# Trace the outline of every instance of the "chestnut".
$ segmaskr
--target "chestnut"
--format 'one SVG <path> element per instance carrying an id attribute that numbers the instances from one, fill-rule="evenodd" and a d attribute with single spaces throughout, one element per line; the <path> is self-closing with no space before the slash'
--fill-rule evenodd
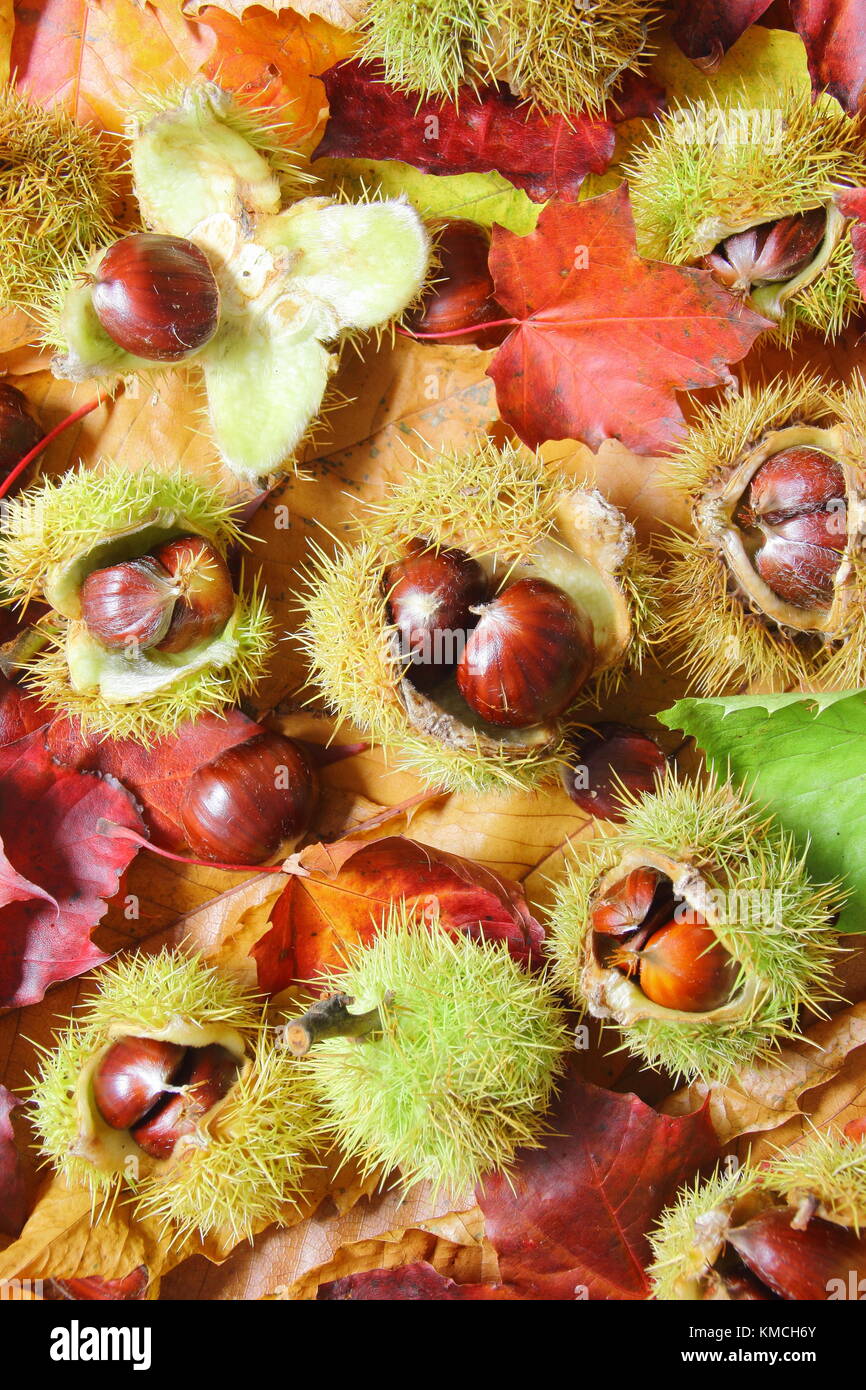
<path id="1" fill-rule="evenodd" d="M 606 722 L 586 730 L 575 740 L 573 753 L 560 773 L 564 789 L 575 804 L 593 817 L 619 822 L 623 819 L 622 789 L 633 795 L 648 795 L 655 791 L 667 765 L 665 754 L 655 740 L 636 729 L 618 723 Z"/>
<path id="2" fill-rule="evenodd" d="M 131 1135 L 140 1148 L 155 1159 L 169 1159 L 179 1140 L 194 1133 L 200 1122 L 229 1091 L 237 1078 L 240 1067 L 237 1058 L 225 1048 L 216 1043 L 204 1047 L 189 1049 L 184 1067 L 177 1080 L 179 1091 L 165 1095 L 142 1121 L 130 1128 Z"/>
<path id="3" fill-rule="evenodd" d="M 785 1300 L 826 1301 L 834 1284 L 840 1281 L 849 1288 L 853 1274 L 855 1287 L 862 1286 L 860 1282 L 866 1275 L 866 1237 L 853 1230 L 813 1215 L 801 1225 L 790 1206 L 769 1208 L 742 1224 L 729 1229 L 726 1237 L 743 1263 L 769 1290 Z"/>
<path id="4" fill-rule="evenodd" d="M 153 1108 L 162 1095 L 166 1086 L 172 1083 L 188 1052 L 185 1047 L 160 1039 L 127 1036 L 121 1038 L 110 1046 L 99 1061 L 93 1076 L 93 1099 L 102 1118 L 112 1129 L 127 1129 L 141 1121 Z"/>
<path id="5" fill-rule="evenodd" d="M 166 634 L 156 643 L 160 651 L 170 653 L 182 652 L 218 634 L 225 626 L 234 610 L 236 600 L 231 574 L 224 558 L 209 541 L 197 536 L 185 536 L 166 543 L 154 549 L 151 556 L 167 573 L 171 581 L 174 601 Z"/>
<path id="6" fill-rule="evenodd" d="M 595 903 L 590 917 L 593 930 L 601 934 L 617 937 L 629 935 L 641 927 L 649 914 L 663 878 L 660 872 L 648 866 L 632 870 L 625 878 L 608 889 L 604 896 Z"/>
<path id="7" fill-rule="evenodd" d="M 739 974 L 737 964 L 699 914 L 690 909 L 684 920 L 673 919 L 644 939 L 643 933 L 637 942 L 626 941 L 616 952 L 615 963 L 629 975 L 639 971 L 640 988 L 647 998 L 664 1008 L 685 1012 L 708 1012 L 722 1006 L 730 997 Z"/>
<path id="8" fill-rule="evenodd" d="M 88 630 L 95 639 L 108 649 L 137 648 L 145 650 L 155 645 L 168 632 L 174 600 L 169 574 L 151 556 L 143 557 L 92 571 L 86 578 L 80 591 L 81 613 Z"/>
<path id="9" fill-rule="evenodd" d="M 594 651 L 592 623 L 560 588 L 546 580 L 527 577 L 507 586 L 495 599 L 478 609 L 478 619 L 455 670 L 458 687 L 468 706 L 490 724 L 514 728 L 528 727 L 564 713 L 593 671 Z"/>
<path id="10" fill-rule="evenodd" d="M 790 280 L 806 268 L 815 256 L 826 231 L 826 212 L 822 206 L 811 210 L 754 226 L 730 235 L 705 258 L 705 265 L 725 287 L 747 293 L 752 287 Z"/>
<path id="11" fill-rule="evenodd" d="M 774 455 L 758 468 L 735 514 L 738 525 L 759 534 L 753 562 L 758 573 L 778 597 L 801 608 L 828 608 L 832 600 L 835 580 L 847 542 L 846 480 L 839 464 L 829 455 L 810 447 L 793 447 Z"/>
<path id="12" fill-rule="evenodd" d="M 401 653 L 412 658 L 406 675 L 418 689 L 428 689 L 452 672 L 465 644 L 466 636 L 479 620 L 472 608 L 486 601 L 490 593 L 487 577 L 479 563 L 460 549 L 435 549 L 416 538 L 407 545 L 405 557 L 388 568 L 383 579 L 387 589 L 389 614 L 400 635 Z"/>
<path id="13" fill-rule="evenodd" d="M 91 302 L 99 322 L 115 343 L 127 352 L 149 361 L 179 362 L 206 344 L 216 332 L 219 318 L 220 298 L 217 283 L 207 258 L 198 246 L 184 238 L 144 232 L 127 235 L 107 250 L 92 278 Z"/>
<path id="14" fill-rule="evenodd" d="M 488 263 L 490 240 L 487 230 L 470 220 L 457 219 L 443 222 L 436 235 L 438 270 L 419 307 L 406 316 L 406 324 L 414 333 L 435 335 L 460 333 L 459 342 L 470 343 L 482 348 L 491 348 L 502 342 L 511 329 L 506 325 L 487 330 L 484 324 L 501 320 L 507 315 L 494 296 L 494 286 Z"/>
<path id="15" fill-rule="evenodd" d="M 203 858 L 225 863 L 259 865 L 272 857 L 284 843 L 299 839 L 309 824 L 317 799 L 317 780 L 308 760 L 296 743 L 282 735 L 268 730 L 219 754 L 213 761 L 198 768 L 189 781 L 179 809 L 181 825 L 190 847 Z"/>
<path id="16" fill-rule="evenodd" d="M 42 428 L 32 413 L 27 399 L 21 391 L 7 382 L 0 382 L 0 483 L 43 438 Z"/>

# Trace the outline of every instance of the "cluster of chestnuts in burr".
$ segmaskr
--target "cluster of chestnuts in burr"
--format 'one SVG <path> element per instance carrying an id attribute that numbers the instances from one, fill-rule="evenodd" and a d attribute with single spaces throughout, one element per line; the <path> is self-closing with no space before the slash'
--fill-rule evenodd
<path id="1" fill-rule="evenodd" d="M 564 713 L 594 670 L 593 625 L 561 588 L 542 578 L 521 578 L 495 589 L 479 562 L 459 548 L 434 549 L 419 538 L 407 545 L 405 557 L 388 567 L 384 579 L 390 615 L 399 635 L 401 651 L 408 661 L 407 677 L 416 688 L 426 692 L 453 676 L 463 701 L 484 722 L 504 728 L 526 728 Z"/>
<path id="2" fill-rule="evenodd" d="M 133 233 L 117 241 L 107 250 L 93 274 L 86 277 L 91 287 L 91 302 L 98 321 L 112 340 L 125 351 L 147 361 L 172 363 L 181 361 L 200 349 L 214 336 L 219 323 L 220 295 L 215 277 L 204 251 L 186 238 L 150 233 Z"/>
<path id="3" fill-rule="evenodd" d="M 139 1149 L 153 1159 L 164 1160 L 171 1157 L 182 1140 L 190 1141 L 202 1121 L 230 1091 L 240 1072 L 239 1058 L 220 1044 L 185 1047 L 177 1043 L 156 1038 L 124 1036 L 112 1043 L 97 1062 L 92 1081 L 92 1098 L 103 1121 L 113 1130 L 127 1131 Z"/>
<path id="4" fill-rule="evenodd" d="M 637 983 L 645 997 L 662 1008 L 689 1013 L 707 1013 L 724 1005 L 734 993 L 740 968 L 698 911 L 676 896 L 671 880 L 656 869 L 646 866 L 634 869 L 610 887 L 591 909 L 594 954 L 601 968 L 614 968 Z"/>
<path id="5" fill-rule="evenodd" d="M 835 581 L 847 543 L 846 481 L 840 465 L 829 455 L 813 447 L 791 447 L 771 456 L 756 470 L 734 516 L 743 533 L 756 571 L 778 598 L 803 609 L 830 607 Z"/>
<path id="6" fill-rule="evenodd" d="M 785 283 L 806 269 L 816 254 L 826 233 L 826 209 L 820 207 L 804 212 L 761 223 L 730 235 L 720 242 L 704 260 L 704 264 L 725 287 L 744 294 L 760 286 Z"/>
<path id="7" fill-rule="evenodd" d="M 778 1299 L 798 1301 L 825 1301 L 835 1282 L 848 1288 L 852 1275 L 857 1285 L 866 1274 L 866 1239 L 861 1232 L 815 1215 L 813 1205 L 807 1201 L 799 1212 L 784 1204 L 773 1204 L 749 1216 L 739 1224 L 731 1224 L 725 1232 L 725 1247 L 717 1263 L 715 1273 L 724 1286 L 726 1297 L 732 1301 L 757 1301 Z"/>

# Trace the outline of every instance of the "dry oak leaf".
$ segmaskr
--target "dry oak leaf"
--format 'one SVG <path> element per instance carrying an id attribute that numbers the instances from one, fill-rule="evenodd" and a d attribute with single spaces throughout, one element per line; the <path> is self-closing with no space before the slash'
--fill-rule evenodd
<path id="1" fill-rule="evenodd" d="M 96 829 L 103 817 L 141 833 L 145 827 L 132 797 L 114 778 L 82 773 L 53 762 L 39 730 L 0 749 L 0 1008 L 20 1006 L 40 1001 L 49 985 L 69 979 L 103 962 L 107 957 L 92 944 L 89 934 L 105 913 L 107 900 L 116 892 L 119 879 L 137 852 L 135 845 L 106 837 Z"/>
<path id="2" fill-rule="evenodd" d="M 11 1112 L 23 1102 L 0 1083 L 0 1236 L 17 1237 L 26 1220 L 26 1193 L 21 1158 L 11 1120 Z"/>
<path id="3" fill-rule="evenodd" d="M 524 238 L 494 227 L 490 261 L 497 299 L 517 323 L 487 370 L 495 382 L 501 415 L 529 447 L 564 438 L 581 440 L 594 449 L 612 437 L 641 455 L 664 451 L 684 430 L 684 417 L 674 394 L 733 382 L 728 364 L 741 359 L 768 322 L 742 305 L 705 272 L 644 260 L 636 252 L 633 219 L 627 189 L 623 187 L 577 205 L 552 202 L 542 211 L 535 231 Z"/>
<path id="4" fill-rule="evenodd" d="M 345 30 L 354 30 L 366 8 L 366 0 L 295 0 L 290 9 L 303 18 L 320 17 L 329 24 Z M 247 0 L 224 0 L 215 7 L 239 19 L 243 19 L 254 6 Z M 254 7 L 278 14 L 285 12 L 287 7 L 282 0 L 261 0 Z M 184 14 L 199 14 L 206 7 L 206 0 L 185 0 L 181 7 Z"/>
<path id="5" fill-rule="evenodd" d="M 645 1270 L 650 1254 L 647 1235 L 680 1186 L 717 1158 L 719 1146 L 706 1110 L 675 1120 L 656 1112 L 634 1096 L 604 1091 L 583 1081 L 572 1066 L 550 1120 L 551 1136 L 542 1149 L 525 1152 L 509 1175 L 490 1175 L 478 1189 L 478 1201 L 485 1217 L 485 1235 L 498 1253 L 501 1281 L 525 1300 L 639 1300 L 648 1297 L 649 1287 Z"/>
<path id="6" fill-rule="evenodd" d="M 568 118 L 535 111 L 502 84 L 481 89 L 461 88 L 457 102 L 434 99 L 419 101 L 417 94 L 402 92 L 384 81 L 380 66 L 355 60 L 337 65 L 322 75 L 331 110 L 324 135 L 313 156 L 401 161 L 429 174 L 450 175 L 496 171 L 538 203 L 553 197 L 575 200 L 587 173 L 604 173 L 614 153 L 615 121 L 634 115 L 651 115 L 664 93 L 650 83 L 632 84 L 623 108 L 598 117 L 579 111 Z"/>
<path id="7" fill-rule="evenodd" d="M 271 912 L 271 928 L 251 949 L 257 964 L 259 987 L 270 995 L 311 979 L 323 969 L 339 965 L 346 947 L 374 936 L 394 899 L 416 903 L 423 912 L 437 911 L 445 928 L 505 942 L 516 959 L 539 963 L 543 929 L 530 912 L 520 887 L 478 864 L 396 835 L 370 843 L 349 838 L 332 845 L 310 845 L 290 862 L 291 877 Z"/>

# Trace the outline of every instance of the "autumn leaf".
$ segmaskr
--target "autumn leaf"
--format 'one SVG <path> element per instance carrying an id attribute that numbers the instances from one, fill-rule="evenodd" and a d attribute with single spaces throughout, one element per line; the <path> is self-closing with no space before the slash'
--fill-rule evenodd
<path id="1" fill-rule="evenodd" d="M 514 1299 L 520 1297 L 509 1289 L 485 1284 L 460 1284 L 438 1272 L 426 1261 L 390 1269 L 383 1269 L 354 1274 L 321 1286 L 317 1293 L 317 1301 L 396 1301 L 409 1300 L 432 1301 L 482 1301 Z"/>
<path id="2" fill-rule="evenodd" d="M 627 190 L 623 188 L 577 205 L 552 203 L 542 211 L 536 230 L 524 238 L 494 227 L 490 261 L 497 299 L 517 324 L 496 354 L 487 372 L 495 381 L 501 416 L 530 448 L 553 439 L 577 439 L 595 448 L 611 437 L 639 453 L 663 452 L 682 432 L 685 424 L 675 394 L 731 382 L 728 364 L 741 359 L 768 322 L 742 305 L 705 272 L 644 260 L 636 254 L 634 226 Z"/>
<path id="3" fill-rule="evenodd" d="M 50 1280 L 47 1297 L 55 1300 L 98 1301 L 140 1301 L 146 1299 L 150 1278 L 147 1266 L 139 1265 L 127 1275 L 112 1280 L 95 1276 Z"/>
<path id="4" fill-rule="evenodd" d="M 200 766 L 211 761 L 224 751 L 255 736 L 262 729 L 239 711 L 233 710 L 224 715 L 208 714 L 184 723 L 175 733 L 145 748 L 131 739 L 117 740 L 82 736 L 79 721 L 64 717 L 55 719 L 46 733 L 46 747 L 56 760 L 82 771 L 115 777 L 128 789 L 144 812 L 144 818 L 154 843 L 169 850 L 182 851 L 187 845 L 179 823 L 180 802 L 190 777 Z"/>
<path id="5" fill-rule="evenodd" d="M 436 911 L 447 928 L 506 942 L 515 958 L 537 962 L 544 931 L 529 911 L 519 886 L 472 862 L 400 837 L 393 836 L 371 843 L 348 839 L 331 846 L 313 845 L 302 851 L 287 885 L 271 913 L 271 928 L 253 947 L 260 989 L 275 995 L 294 983 L 309 981 L 325 968 L 340 964 L 346 946 L 371 940 L 395 898 L 417 903 L 422 912 Z"/>
<path id="6" fill-rule="evenodd" d="M 11 1121 L 11 1112 L 22 1102 L 0 1083 L 0 1236 L 17 1237 L 24 1224 L 26 1217 L 25 1187 L 20 1156 Z"/>
<path id="7" fill-rule="evenodd" d="M 305 18 L 319 17 L 334 26 L 348 30 L 354 30 L 366 7 L 366 0 L 294 0 L 292 10 Z M 248 17 L 251 6 L 248 0 L 222 0 L 216 8 L 240 20 Z M 283 0 L 261 0 L 254 8 L 267 10 L 275 15 L 286 10 Z M 206 0 L 185 0 L 181 7 L 184 13 L 190 15 L 199 14 L 207 5 Z"/>
<path id="8" fill-rule="evenodd" d="M 4 746 L 47 724 L 52 717 L 53 711 L 42 706 L 38 698 L 4 676 L 0 674 L 0 746 Z"/>
<path id="9" fill-rule="evenodd" d="M 96 828 L 101 817 L 140 832 L 144 826 L 131 796 L 115 779 L 83 773 L 55 764 L 47 750 L 40 731 L 0 749 L 0 1007 L 14 1007 L 40 1000 L 49 985 L 72 978 L 107 958 L 90 942 L 90 932 L 104 914 L 107 899 L 115 893 L 119 878 L 134 856 L 136 847 L 101 835 Z"/>
<path id="10" fill-rule="evenodd" d="M 553 197 L 575 199 L 588 172 L 603 173 L 611 160 L 615 143 L 614 116 L 651 115 L 663 93 L 650 84 L 630 88 L 627 111 L 598 117 L 576 112 L 569 119 L 534 110 L 502 85 L 481 89 L 463 88 L 457 101 L 421 100 L 386 83 L 378 65 L 354 61 L 340 64 L 322 75 L 330 107 L 328 124 L 313 157 L 364 158 L 401 161 L 425 172 L 443 175 L 498 172 L 539 203 Z"/>
<path id="11" fill-rule="evenodd" d="M 854 254 L 853 261 L 853 273 L 860 292 L 866 299 L 866 187 L 840 191 L 836 196 L 837 205 L 844 216 L 853 219 L 850 236 Z"/>
<path id="12" fill-rule="evenodd" d="M 717 67 L 725 53 L 740 37 L 769 7 L 771 0 L 705 0 L 700 5 L 691 0 L 679 0 L 672 33 L 684 53 L 703 71 L 711 72 Z"/>
<path id="13" fill-rule="evenodd" d="M 650 1255 L 647 1235 L 679 1187 L 716 1158 L 719 1146 L 705 1110 L 674 1121 L 653 1111 L 634 1096 L 614 1094 L 587 1084 L 572 1069 L 550 1120 L 551 1136 L 543 1148 L 525 1153 L 512 1173 L 485 1178 L 477 1197 L 485 1218 L 486 1237 L 496 1249 L 503 1283 L 512 1286 L 523 1299 L 573 1300 L 577 1297 L 626 1300 L 645 1299 L 650 1291 L 645 1271 Z"/>

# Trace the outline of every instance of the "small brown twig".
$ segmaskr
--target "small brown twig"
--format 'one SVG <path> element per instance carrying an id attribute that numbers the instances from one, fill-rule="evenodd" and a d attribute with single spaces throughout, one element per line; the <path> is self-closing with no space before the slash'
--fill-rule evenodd
<path id="1" fill-rule="evenodd" d="M 363 1037 L 382 1032 L 385 1026 L 378 1006 L 363 1014 L 351 1014 L 347 1007 L 355 1002 L 351 996 L 337 992 L 312 1004 L 305 1014 L 286 1023 L 281 1030 L 280 1044 L 297 1057 L 304 1057 L 316 1042 L 331 1037 Z M 385 997 L 384 1004 L 390 1003 L 393 996 L 389 990 Z"/>

